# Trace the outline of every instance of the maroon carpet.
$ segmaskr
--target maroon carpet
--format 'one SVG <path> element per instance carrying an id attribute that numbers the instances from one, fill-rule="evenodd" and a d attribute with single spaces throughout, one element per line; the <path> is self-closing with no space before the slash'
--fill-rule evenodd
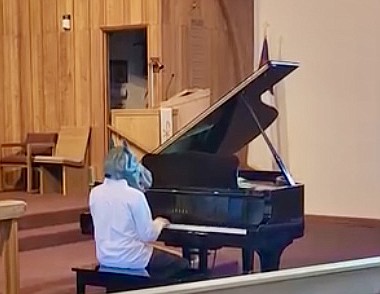
<path id="1" fill-rule="evenodd" d="M 380 223 L 374 222 L 367 223 L 357 222 L 322 221 L 312 218 L 307 220 L 305 234 L 303 238 L 296 241 L 284 252 L 280 268 L 291 268 L 311 265 L 380 255 Z M 56 235 L 55 238 L 62 243 L 54 246 L 42 239 L 38 242 L 45 242 L 47 246 L 34 250 L 26 249 L 20 253 L 21 277 L 21 294 L 52 294 L 75 293 L 75 279 L 70 267 L 95 263 L 93 241 L 84 241 L 71 239 L 63 240 L 58 240 L 60 235 Z M 55 210 L 69 209 L 72 213 L 75 205 L 77 211 L 86 206 L 86 200 L 80 199 L 67 199 L 65 203 L 58 197 L 52 201 Z M 236 249 L 226 248 L 219 251 L 217 255 L 216 264 L 222 264 L 233 261 L 240 261 L 240 251 Z M 37 203 L 37 198 L 32 201 L 28 201 L 29 214 L 39 210 L 38 205 L 46 214 L 47 200 L 45 204 Z M 20 244 L 30 240 L 38 241 L 27 236 L 20 238 Z M 91 288 L 87 293 L 104 293 L 99 289 Z M 231 271 L 236 273 L 236 267 L 231 265 Z M 258 261 L 255 265 L 256 272 L 258 267 Z M 35 217 L 38 222 L 42 222 L 39 218 Z M 52 237 L 46 234 L 45 239 Z M 29 226 L 24 223 L 25 229 Z M 3 199 L 7 198 L 2 193 Z M 57 226 L 52 226 L 52 231 Z M 76 220 L 70 218 L 70 222 Z M 74 222 L 73 226 L 78 230 Z M 21 231 L 20 236 L 25 233 Z M 57 220 L 61 222 L 62 218 Z"/>

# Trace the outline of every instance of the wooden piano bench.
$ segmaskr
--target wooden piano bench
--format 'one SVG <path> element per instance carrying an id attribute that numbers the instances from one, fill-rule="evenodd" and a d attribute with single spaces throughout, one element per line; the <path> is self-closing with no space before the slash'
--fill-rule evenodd
<path id="1" fill-rule="evenodd" d="M 207 276 L 197 271 L 190 270 L 182 275 L 175 278 L 154 277 L 132 274 L 128 274 L 124 272 L 108 271 L 101 270 L 99 265 L 88 265 L 90 266 L 77 267 L 71 268 L 76 274 L 76 294 L 85 294 L 86 286 L 93 286 L 105 288 L 107 293 L 112 293 L 116 292 L 141 289 L 160 286 L 176 284 L 187 282 L 203 280 L 208 278 Z"/>

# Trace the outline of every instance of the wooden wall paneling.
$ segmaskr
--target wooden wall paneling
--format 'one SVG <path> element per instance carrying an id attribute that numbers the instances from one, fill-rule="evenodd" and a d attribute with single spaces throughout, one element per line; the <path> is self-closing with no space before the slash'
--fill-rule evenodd
<path id="1" fill-rule="evenodd" d="M 239 0 L 232 4 L 228 1 L 221 0 L 217 2 L 217 9 L 213 10 L 219 15 L 214 15 L 218 25 L 212 34 L 212 51 L 218 53 L 212 56 L 213 62 L 216 66 L 213 70 L 212 78 L 213 99 L 216 99 L 234 86 L 252 71 L 253 65 L 253 12 L 252 1 L 244 0 Z"/>
<path id="2" fill-rule="evenodd" d="M 161 41 L 161 28 L 162 28 L 160 24 L 153 24 L 148 25 L 147 35 L 148 49 L 148 58 L 158 57 L 162 64 L 162 49 L 160 39 Z M 159 103 L 162 99 L 162 70 L 158 73 L 154 73 L 153 90 L 154 88 L 154 98 L 153 105 L 150 105 L 150 107 L 158 107 Z M 152 76 L 149 73 L 148 78 L 148 85 L 150 85 Z"/>
<path id="3" fill-rule="evenodd" d="M 181 56 L 181 42 L 175 43 L 177 36 L 181 35 L 181 27 L 176 26 L 165 22 L 162 26 L 162 37 L 165 41 L 162 45 L 162 63 L 166 66 L 162 72 L 162 81 L 163 89 L 162 100 L 164 101 L 168 99 L 177 93 L 181 91 L 181 81 L 185 75 L 180 73 L 181 64 L 182 58 L 179 59 L 176 57 Z"/>
<path id="4" fill-rule="evenodd" d="M 75 70 L 75 107 L 76 124 L 79 126 L 90 126 L 90 113 L 91 105 L 90 101 L 91 97 L 91 87 L 90 54 L 91 53 L 90 46 L 90 17 L 89 13 L 90 9 L 90 0 L 74 0 L 74 34 Z"/>
<path id="5" fill-rule="evenodd" d="M 33 114 L 33 127 L 34 131 L 43 131 L 44 129 L 45 108 L 44 93 L 44 80 L 43 75 L 44 71 L 43 60 L 43 48 L 42 11 L 43 9 L 42 0 L 30 0 L 30 29 L 31 53 L 31 63 L 32 81 L 31 88 L 32 86 Z"/>
<path id="6" fill-rule="evenodd" d="M 22 138 L 22 127 L 20 118 L 21 116 L 21 105 L 20 82 L 20 73 L 19 69 L 20 65 L 20 37 L 19 32 L 20 28 L 19 23 L 19 5 L 18 1 L 7 0 L 3 0 L 2 6 L 3 14 L 3 36 L 3 50 L 3 71 L 4 75 L 1 77 L 3 80 L 3 129 L 1 130 L 3 133 L 3 138 L 5 142 L 19 142 Z M 4 174 L 6 186 L 13 184 L 19 175 L 19 170 L 7 169 Z M 6 152 L 12 152 L 12 149 L 7 149 Z"/>
<path id="7" fill-rule="evenodd" d="M 189 27 L 186 25 L 179 25 L 181 26 L 176 26 L 178 33 L 179 38 L 178 42 L 179 46 L 179 49 L 175 57 L 177 59 L 173 62 L 177 62 L 177 69 L 179 77 L 179 81 L 178 88 L 176 92 L 180 91 L 186 88 L 190 88 L 192 87 L 190 79 L 190 73 L 189 69 L 191 65 L 190 66 L 190 61 L 189 57 L 190 53 L 190 49 L 188 45 L 189 35 Z"/>
<path id="8" fill-rule="evenodd" d="M 198 1 L 198 12 L 200 16 L 204 21 L 204 26 L 209 29 L 216 29 L 220 28 L 221 25 L 223 25 L 222 20 L 220 17 L 220 9 L 219 11 L 220 5 L 220 0 L 212 0 L 208 1 L 200 0 L 202 1 Z"/>
<path id="9" fill-rule="evenodd" d="M 91 66 L 91 125 L 92 127 L 91 132 L 90 149 L 91 165 L 93 169 L 94 176 L 100 181 L 103 177 L 103 163 L 107 148 L 105 145 L 106 139 L 105 135 L 107 122 L 105 120 L 105 115 L 106 107 L 105 103 L 104 74 L 104 59 L 103 40 L 104 36 L 100 27 L 104 25 L 105 17 L 104 0 L 91 0 L 90 7 L 90 46 L 91 50 L 90 54 L 91 58 L 90 62 Z"/>
<path id="10" fill-rule="evenodd" d="M 148 42 L 147 48 L 148 52 L 148 58 L 154 57 L 158 57 L 162 63 L 162 42 L 161 7 L 161 1 L 153 1 L 145 0 L 144 6 L 144 15 L 143 19 L 144 23 L 148 24 L 147 36 Z M 154 74 L 154 98 L 153 105 L 149 106 L 158 107 L 159 103 L 162 99 L 162 70 L 160 73 Z M 150 85 L 152 76 L 148 75 L 148 85 Z"/>
<path id="11" fill-rule="evenodd" d="M 4 84 L 4 78 L 0 78 L 0 144 L 5 142 L 5 133 L 4 135 L 5 127 L 5 112 L 6 110 L 5 105 Z M 4 28 L 3 7 L 3 1 L 1 0 L 0 3 L 0 77 L 4 77 L 5 73 L 4 68 L 4 57 L 5 59 L 4 50 Z"/>
<path id="12" fill-rule="evenodd" d="M 231 49 L 232 47 L 228 25 L 228 21 L 221 9 L 220 1 L 216 1 L 216 7 L 213 19 L 217 22 L 212 25 L 211 34 L 212 41 L 211 46 L 214 53 L 211 57 L 213 66 L 212 71 L 211 85 L 212 91 L 212 100 L 214 102 L 222 96 L 228 90 L 235 85 L 234 81 L 236 76 L 236 71 L 232 56 L 233 53 Z"/>
<path id="13" fill-rule="evenodd" d="M 174 94 L 176 89 L 177 75 L 174 62 L 171 62 L 171 58 L 176 51 L 175 48 L 175 44 L 171 41 L 175 40 L 175 26 L 171 25 L 171 15 L 170 4 L 169 0 L 161 0 L 162 8 L 161 6 L 162 16 L 162 38 L 166 41 L 162 43 L 162 62 L 165 67 L 161 74 L 162 76 L 162 83 L 163 87 L 162 100 L 165 101 Z"/>
<path id="14" fill-rule="evenodd" d="M 252 0 L 246 0 L 114 0 L 0 0 L 0 73 L 3 78 L 0 82 L 0 142 L 21 139 L 28 130 L 40 131 L 58 130 L 61 125 L 92 125 L 91 161 L 97 168 L 97 177 L 100 173 L 103 157 L 106 150 L 105 141 L 105 126 L 104 51 L 103 34 L 100 27 L 111 26 L 148 25 L 148 57 L 159 57 L 165 66 L 164 72 L 157 74 L 156 87 L 156 102 L 200 82 L 209 83 L 214 96 L 218 97 L 233 86 L 250 71 L 253 60 L 252 44 L 246 41 L 248 32 L 252 32 Z M 72 29 L 64 32 L 60 25 L 62 16 L 67 13 L 72 16 Z M 196 69 L 193 65 L 201 60 L 205 60 L 209 57 L 209 65 L 204 65 L 202 69 Z M 200 43 L 204 43 L 205 56 L 193 56 L 194 51 L 201 52 Z M 168 91 L 168 82 L 172 83 Z M 192 20 L 200 21 L 195 24 Z"/>
<path id="15" fill-rule="evenodd" d="M 4 92 L 5 102 L 4 107 L 5 111 L 4 115 L 5 121 L 5 128 L 4 133 L 6 141 L 19 141 L 21 138 L 21 105 L 20 84 L 19 65 L 20 67 L 19 28 L 19 14 L 18 10 L 19 2 L 12 0 L 3 0 L 3 14 L 4 36 L 3 50 L 4 58 Z"/>
<path id="16" fill-rule="evenodd" d="M 162 3 L 162 56 L 165 68 L 162 74 L 162 80 L 163 100 L 165 100 L 185 89 L 191 87 L 189 81 L 189 63 L 188 32 L 189 14 L 192 8 L 192 1 L 186 0 L 181 1 L 163 0 Z"/>
<path id="17" fill-rule="evenodd" d="M 177 78 L 177 85 L 176 83 L 177 89 L 175 94 L 184 89 L 188 88 L 192 88 L 191 79 L 191 62 L 190 58 L 191 50 L 189 46 L 189 38 L 190 30 L 188 25 L 181 25 L 175 25 L 176 31 L 176 35 L 178 36 L 177 43 L 176 53 L 174 56 L 174 63 L 176 64 Z"/>
<path id="18" fill-rule="evenodd" d="M 218 97 L 223 94 L 243 79 L 253 71 L 253 39 L 253 2 L 248 0 L 238 0 L 233 2 L 226 0 L 221 0 L 217 3 L 219 4 L 221 16 L 225 24 L 225 29 L 222 35 L 224 40 L 223 43 L 230 45 L 224 48 L 228 49 L 227 53 L 229 57 L 227 67 L 232 73 L 225 81 L 225 87 L 223 90 L 223 83 L 216 87 L 220 90 Z M 243 167 L 247 166 L 247 145 L 238 152 L 238 156 Z"/>
<path id="19" fill-rule="evenodd" d="M 29 0 L 21 2 L 23 3 L 19 6 L 20 18 L 20 76 L 21 98 L 21 131 L 23 138 L 27 132 L 33 131 L 33 123 L 34 119 L 33 106 L 32 85 L 33 81 L 31 67 L 31 52 L 30 19 L 30 1 Z"/>
<path id="20" fill-rule="evenodd" d="M 143 22 L 143 1 L 141 0 L 124 0 L 125 12 L 126 17 L 124 21 L 133 25 L 142 24 Z"/>
<path id="21" fill-rule="evenodd" d="M 163 53 L 164 63 L 167 69 L 163 75 L 163 88 L 167 89 L 170 82 L 171 82 L 168 96 L 185 88 L 190 88 L 195 86 L 211 88 L 213 103 L 239 82 L 252 71 L 253 63 L 253 4 L 251 0 L 240 0 L 236 1 L 224 0 L 205 0 L 189 1 L 163 0 Z M 246 162 L 244 150 L 239 156 L 242 162 Z M 176 74 L 175 78 L 170 81 L 172 73 Z"/>
<path id="22" fill-rule="evenodd" d="M 210 82 L 212 91 L 211 95 L 212 97 L 212 101 L 215 102 L 222 95 L 232 87 L 231 77 L 234 71 L 233 65 L 231 61 L 230 54 L 230 49 L 228 43 L 228 39 L 225 32 L 219 29 L 210 30 L 211 34 L 211 49 L 213 53 L 211 56 L 212 69 L 211 78 Z"/>
<path id="23" fill-rule="evenodd" d="M 74 83 L 75 65 L 74 38 L 73 30 L 64 30 L 61 26 L 61 20 L 64 15 L 70 15 L 72 23 L 76 20 L 73 19 L 74 13 L 74 0 L 59 0 L 57 3 L 57 20 L 59 25 L 58 30 L 58 65 L 59 63 L 58 71 L 58 93 L 59 106 L 61 111 L 60 124 L 64 126 L 71 126 L 76 125 L 76 117 L 74 109 L 76 104 L 75 99 L 75 87 Z"/>
<path id="24" fill-rule="evenodd" d="M 161 0 L 162 26 L 162 38 L 166 41 L 162 43 L 162 62 L 165 67 L 162 73 L 162 84 L 163 88 L 162 99 L 164 101 L 168 99 L 172 96 L 177 92 L 177 88 L 178 80 L 179 76 L 176 70 L 176 65 L 173 61 L 175 60 L 174 56 L 178 50 L 175 43 L 174 43 L 176 35 L 176 27 L 172 24 L 173 20 L 171 5 L 171 0 Z"/>
<path id="25" fill-rule="evenodd" d="M 233 2 L 226 0 L 220 0 L 220 5 L 222 14 L 226 21 L 229 39 L 232 41 L 231 48 L 233 55 L 230 57 L 233 58 L 236 69 L 236 79 L 238 82 L 253 71 L 253 42 L 254 38 L 253 29 L 253 1 L 241 0 L 237 0 Z"/>
<path id="26" fill-rule="evenodd" d="M 124 0 L 104 0 L 105 2 L 105 11 L 106 15 L 105 20 L 105 25 L 110 26 L 124 25 Z"/>
<path id="27" fill-rule="evenodd" d="M 192 15 L 195 13 L 195 14 L 199 13 L 198 8 L 200 7 L 196 4 L 200 1 L 186 0 L 181 1 L 169 0 L 165 0 L 163 1 L 169 3 L 168 5 L 164 5 L 163 8 L 165 7 L 165 13 L 170 21 L 170 23 L 182 26 L 188 26 L 190 20 Z M 196 5 L 193 4 L 195 3 Z"/>
<path id="28" fill-rule="evenodd" d="M 161 4 L 162 0 L 157 0 L 153 1 L 149 0 L 141 0 L 144 1 L 143 5 L 144 11 L 143 9 L 144 17 L 144 23 L 152 24 L 156 24 L 157 25 L 161 24 Z"/>
<path id="29" fill-rule="evenodd" d="M 42 23 L 43 41 L 42 39 L 43 47 L 43 93 L 43 97 L 45 108 L 45 115 L 43 123 L 43 129 L 45 130 L 58 131 L 60 127 L 60 117 L 61 115 L 58 91 L 58 29 L 57 4 L 57 0 L 42 0 Z M 41 99 L 41 97 L 36 99 Z"/>

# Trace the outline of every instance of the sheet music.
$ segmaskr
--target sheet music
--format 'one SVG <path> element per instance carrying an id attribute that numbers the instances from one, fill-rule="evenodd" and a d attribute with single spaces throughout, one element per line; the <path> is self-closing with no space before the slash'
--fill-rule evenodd
<path id="1" fill-rule="evenodd" d="M 234 228 L 221 227 L 207 226 L 191 225 L 179 224 L 171 224 L 165 229 L 173 230 L 177 230 L 193 232 L 214 233 L 230 234 L 237 235 L 244 235 L 248 234 L 246 229 Z"/>
<path id="2" fill-rule="evenodd" d="M 238 184 L 239 188 L 248 189 L 252 189 L 256 191 L 275 190 L 280 189 L 287 186 L 273 184 L 269 182 L 265 182 L 250 181 L 240 177 L 238 177 Z"/>

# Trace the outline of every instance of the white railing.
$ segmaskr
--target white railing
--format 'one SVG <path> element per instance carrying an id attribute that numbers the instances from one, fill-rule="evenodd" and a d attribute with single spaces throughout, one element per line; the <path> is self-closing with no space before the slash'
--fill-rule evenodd
<path id="1" fill-rule="evenodd" d="M 190 294 L 196 293 L 219 294 L 281 294 L 380 294 L 380 257 L 368 258 L 313 266 L 282 270 L 266 273 L 259 273 L 190 283 L 124 292 L 127 294 Z"/>

